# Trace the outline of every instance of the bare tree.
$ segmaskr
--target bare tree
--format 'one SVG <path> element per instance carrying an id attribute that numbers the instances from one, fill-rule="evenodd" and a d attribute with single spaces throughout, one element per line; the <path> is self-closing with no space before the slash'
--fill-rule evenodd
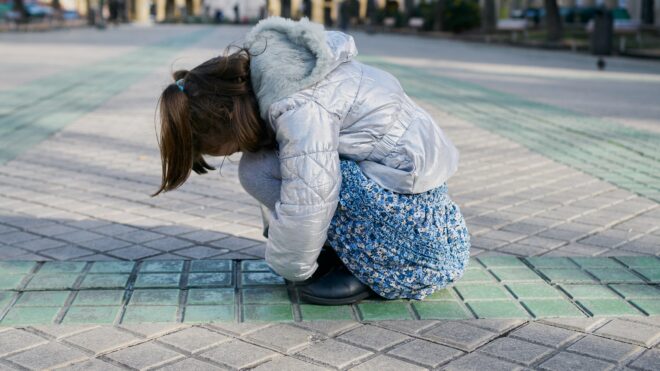
<path id="1" fill-rule="evenodd" d="M 563 32 L 562 27 L 562 22 L 558 7 L 557 0 L 544 0 L 546 15 L 547 40 L 551 42 L 557 42 L 561 40 Z"/>

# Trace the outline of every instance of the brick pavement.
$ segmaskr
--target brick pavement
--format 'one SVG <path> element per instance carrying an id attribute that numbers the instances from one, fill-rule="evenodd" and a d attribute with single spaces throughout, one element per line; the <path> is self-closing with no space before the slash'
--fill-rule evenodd
<path id="1" fill-rule="evenodd" d="M 195 176 L 179 191 L 153 199 L 148 196 L 159 184 L 158 156 L 152 122 L 156 99 L 172 67 L 162 60 L 131 83 L 118 76 L 116 94 L 46 127 L 29 127 L 45 141 L 28 143 L 11 152 L 12 160 L 0 165 L 0 260 L 111 261 L 181 259 L 250 259 L 264 257 L 257 204 L 241 190 L 236 178 L 237 157 L 211 162 L 223 165 L 221 175 Z M 262 369 L 358 368 L 535 369 L 653 369 L 658 364 L 660 327 L 657 317 L 575 319 L 438 321 L 434 320 L 363 322 L 348 321 L 246 324 L 142 324 L 147 311 L 135 311 L 130 321 L 117 326 L 83 324 L 0 328 L 0 369 L 30 369 L 64 367 L 69 369 L 226 368 L 256 367 Z M 645 192 L 562 160 L 529 144 L 529 136 L 505 134 L 513 127 L 488 127 L 475 115 L 468 115 L 441 100 L 418 98 L 461 150 L 460 172 L 449 182 L 450 193 L 462 207 L 472 234 L 474 256 L 505 255 L 526 256 L 658 256 L 660 252 L 660 208 Z M 426 53 L 441 66 L 465 67 L 466 74 L 455 67 L 452 76 L 497 90 L 498 85 L 515 95 L 587 111 L 587 115 L 577 115 L 582 133 L 590 134 L 598 106 L 604 106 L 607 118 L 645 132 L 658 131 L 653 107 L 643 104 L 655 86 L 658 69 L 653 65 L 614 59 L 611 64 L 618 74 L 602 76 L 584 72 L 590 57 L 538 51 L 486 48 L 447 42 L 377 36 L 362 49 L 363 54 L 375 53 L 391 64 L 406 65 L 409 61 L 388 59 L 374 49 L 397 39 L 389 53 Z M 0 82 L 0 94 L 5 98 L 41 82 L 46 90 L 61 87 L 62 77 L 74 65 L 63 62 L 80 54 L 79 69 L 107 58 L 145 52 L 142 48 L 196 32 L 207 35 L 168 54 L 176 64 L 189 67 L 219 52 L 221 47 L 239 39 L 246 29 L 230 27 L 214 29 L 165 26 L 149 29 L 127 27 L 101 34 L 86 30 L 36 35 L 0 35 L 0 44 L 17 52 L 0 64 L 17 72 Z M 404 78 L 404 83 L 437 82 L 430 77 L 438 69 L 430 68 Z M 647 176 L 658 164 L 646 158 L 625 175 Z M 574 80 L 593 90 L 600 100 L 570 98 L 577 89 Z M 498 108 L 498 118 L 515 120 L 526 114 L 544 114 L 533 106 L 522 107 L 516 115 L 505 116 Z M 459 91 L 467 101 L 471 94 L 493 98 L 494 91 L 472 87 Z M 43 64 L 26 45 L 39 45 L 54 62 Z M 636 138 L 630 131 L 610 130 L 625 145 Z M 546 69 L 532 72 L 510 67 L 527 65 L 534 59 Z M 547 88 L 542 93 L 523 83 L 527 77 Z M 483 66 L 467 62 L 475 52 L 485 57 Z M 176 314 L 176 305 L 162 305 L 161 316 Z M 511 77 L 495 71 L 498 65 L 516 72 Z M 576 299 L 585 294 L 577 287 L 572 287 Z M 147 302 L 155 299 L 147 294 L 135 298 Z M 631 294 L 620 286 L 619 297 Z M 48 107 L 63 115 L 62 106 Z M 598 152 L 610 160 L 607 148 Z M 626 91 L 622 97 L 607 92 Z"/>

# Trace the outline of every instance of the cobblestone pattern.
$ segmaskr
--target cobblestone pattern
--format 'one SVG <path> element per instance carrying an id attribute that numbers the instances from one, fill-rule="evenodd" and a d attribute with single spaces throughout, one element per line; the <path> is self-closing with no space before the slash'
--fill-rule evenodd
<path id="1" fill-rule="evenodd" d="M 639 322 L 635 319 L 609 319 L 551 320 L 532 322 L 516 320 L 430 321 L 421 322 L 397 321 L 384 321 L 361 324 L 353 321 L 303 322 L 292 324 L 216 324 L 188 325 L 178 324 L 103 326 L 94 325 L 78 326 L 55 325 L 0 329 L 0 368 L 12 370 L 41 369 L 85 370 L 94 369 L 161 369 L 165 370 L 186 369 L 213 370 L 217 369 L 296 370 L 352 369 L 359 370 L 384 369 L 412 370 L 521 369 L 560 370 L 571 368 L 590 370 L 608 370 L 613 369 L 656 370 L 659 354 L 660 323 L 656 317 Z M 628 328 L 625 333 L 616 328 Z"/>

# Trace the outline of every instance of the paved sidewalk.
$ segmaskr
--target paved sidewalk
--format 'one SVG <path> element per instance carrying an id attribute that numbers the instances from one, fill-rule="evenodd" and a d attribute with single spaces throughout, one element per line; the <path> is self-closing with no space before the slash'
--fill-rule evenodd
<path id="1" fill-rule="evenodd" d="M 240 369 L 451 369 L 657 369 L 660 359 L 659 275 L 660 227 L 657 138 L 660 128 L 654 94 L 660 87 L 660 67 L 656 64 L 612 58 L 610 72 L 595 73 L 591 56 L 402 37 L 356 35 L 362 59 L 397 74 L 410 95 L 427 109 L 460 149 L 460 172 L 449 181 L 449 191 L 466 215 L 473 242 L 471 267 L 462 283 L 424 303 L 365 302 L 351 308 L 306 308 L 298 303 L 294 292 L 256 262 L 235 263 L 265 256 L 258 204 L 241 189 L 236 176 L 238 156 L 212 160 L 222 172 L 193 177 L 180 190 L 150 199 L 159 182 L 160 165 L 153 123 L 156 100 L 174 68 L 195 66 L 245 34 L 246 27 L 159 26 L 28 34 L 0 34 L 0 49 L 13 51 L 0 62 L 0 68 L 13 72 L 0 82 L 0 262 L 0 369 Z"/>

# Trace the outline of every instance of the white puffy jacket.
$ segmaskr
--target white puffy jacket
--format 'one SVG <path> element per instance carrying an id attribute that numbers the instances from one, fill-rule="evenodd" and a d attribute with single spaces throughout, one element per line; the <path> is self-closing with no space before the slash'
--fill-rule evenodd
<path id="1" fill-rule="evenodd" d="M 246 35 L 246 45 L 253 55 L 251 62 L 251 77 L 262 117 L 269 122 L 276 134 L 282 178 L 280 200 L 268 217 L 269 233 L 265 259 L 277 273 L 292 281 L 304 280 L 313 274 L 317 267 L 316 260 L 326 239 L 328 227 L 337 206 L 341 180 L 339 157 L 356 161 L 367 176 L 385 188 L 398 193 L 421 193 L 441 185 L 457 170 L 458 152 L 433 119 L 405 94 L 396 78 L 388 73 L 352 60 L 358 53 L 352 37 L 340 32 L 326 32 L 321 25 L 302 20 L 297 22 L 277 17 L 272 17 L 260 22 Z"/>

